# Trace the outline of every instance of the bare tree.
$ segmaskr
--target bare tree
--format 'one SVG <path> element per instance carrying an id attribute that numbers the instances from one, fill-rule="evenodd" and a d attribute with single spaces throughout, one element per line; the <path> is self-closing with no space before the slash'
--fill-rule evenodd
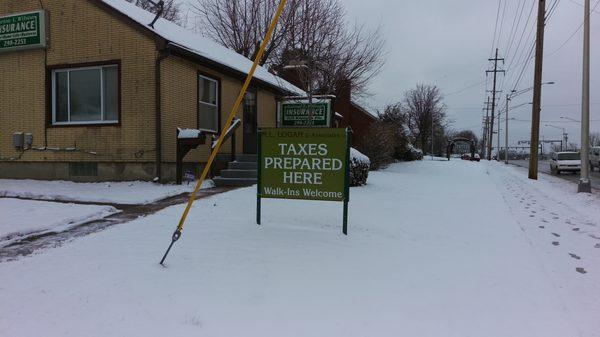
<path id="1" fill-rule="evenodd" d="M 403 109 L 402 104 L 398 102 L 386 106 L 384 111 L 378 114 L 379 121 L 388 126 L 391 136 L 394 151 L 393 155 L 395 159 L 404 159 L 405 155 L 408 150 L 409 141 L 408 136 L 407 119 Z"/>
<path id="2" fill-rule="evenodd" d="M 408 126 L 415 141 L 425 151 L 429 150 L 432 140 L 435 146 L 441 153 L 444 146 L 446 133 L 445 132 L 449 122 L 446 118 L 445 107 L 442 101 L 443 98 L 439 90 L 436 86 L 419 84 L 417 87 L 406 92 L 404 100 L 404 106 L 406 110 Z M 434 139 L 431 138 L 432 132 Z"/>
<path id="3" fill-rule="evenodd" d="M 181 18 L 181 13 L 180 4 L 176 3 L 175 0 L 165 0 L 163 10 L 161 17 L 170 21 L 178 22 Z M 155 6 L 150 1 L 146 0 L 125 0 L 136 5 L 148 11 L 155 13 Z M 158 3 L 158 0 L 153 1 Z"/>
<path id="4" fill-rule="evenodd" d="M 379 31 L 370 32 L 362 25 L 347 26 L 345 19 L 345 12 L 339 0 L 290 0 L 282 16 L 271 41 L 261 61 L 261 65 L 268 65 L 276 72 L 282 71 L 285 66 L 295 61 L 301 61 L 308 71 L 311 85 L 319 93 L 336 93 L 342 81 L 351 81 L 353 93 L 364 93 L 367 84 L 372 77 L 378 73 L 383 65 L 383 52 L 384 42 Z M 255 56 L 278 4 L 277 0 L 196 0 L 194 7 L 207 36 L 227 47 L 251 59 Z"/>
<path id="5" fill-rule="evenodd" d="M 198 0 L 191 6 L 199 16 L 200 22 L 203 26 L 203 31 L 206 36 L 252 60 L 258 52 L 259 46 L 267 32 L 271 21 L 277 9 L 279 2 L 275 0 Z M 273 57 L 274 51 L 279 50 L 283 44 L 286 36 L 288 27 L 293 26 L 295 12 L 298 5 L 298 0 L 291 0 L 286 7 L 274 32 L 269 45 L 264 54 L 259 64 L 263 65 Z"/>

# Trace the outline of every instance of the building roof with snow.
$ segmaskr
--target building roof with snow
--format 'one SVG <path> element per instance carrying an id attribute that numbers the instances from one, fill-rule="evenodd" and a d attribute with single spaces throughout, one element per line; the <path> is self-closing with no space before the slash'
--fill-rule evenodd
<path id="1" fill-rule="evenodd" d="M 232 73 L 239 75 L 247 75 L 251 68 L 253 62 L 242 55 L 228 48 L 165 19 L 159 18 L 155 23 L 153 28 L 148 25 L 155 19 L 155 14 L 147 11 L 133 4 L 123 0 L 96 0 L 110 7 L 124 15 L 154 34 L 166 40 L 168 47 L 179 50 L 180 52 L 192 54 L 206 63 L 210 65 L 216 65 Z M 302 90 L 281 78 L 269 72 L 266 68 L 259 66 L 256 70 L 254 76 L 255 80 L 266 86 L 274 88 L 287 94 L 296 95 L 301 95 L 306 94 Z"/>

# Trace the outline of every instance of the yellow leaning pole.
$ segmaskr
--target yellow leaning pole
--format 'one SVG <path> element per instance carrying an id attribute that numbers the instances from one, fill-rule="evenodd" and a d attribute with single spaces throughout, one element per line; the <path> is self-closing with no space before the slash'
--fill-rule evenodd
<path id="1" fill-rule="evenodd" d="M 181 236 L 184 225 L 189 212 L 194 202 L 196 195 L 203 183 L 217 154 L 220 150 L 225 134 L 225 130 L 228 130 L 231 125 L 236 113 L 239 108 L 252 79 L 259 62 L 263 55 L 287 1 L 288 0 L 281 0 L 277 10 L 268 30 L 264 40 L 262 42 L 258 53 L 248 74 L 240 92 L 221 132 L 215 147 L 210 155 L 207 163 L 204 168 L 200 178 L 190 196 L 185 209 L 180 219 L 177 227 L 172 236 L 172 240 L 160 263 L 163 267 L 167 256 L 173 245 Z"/>

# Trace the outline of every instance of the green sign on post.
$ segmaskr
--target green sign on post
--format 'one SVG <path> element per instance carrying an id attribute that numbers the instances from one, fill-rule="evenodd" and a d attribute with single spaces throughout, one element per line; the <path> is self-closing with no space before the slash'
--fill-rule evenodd
<path id="1" fill-rule="evenodd" d="M 278 104 L 278 125 L 281 127 L 331 127 L 331 99 L 321 99 L 315 98 L 311 104 L 308 99 L 296 99 L 284 101 Z"/>
<path id="2" fill-rule="evenodd" d="M 11 51 L 23 49 L 44 48 L 46 45 L 46 18 L 45 11 L 34 11 L 36 12 L 21 13 L 0 17 L 0 52 Z"/>
<path id="3" fill-rule="evenodd" d="M 258 151 L 257 219 L 257 223 L 260 224 L 261 198 L 297 199 L 331 201 L 344 201 L 344 223 L 343 232 L 347 235 L 347 204 L 349 200 L 349 184 L 348 180 L 350 139 L 348 129 L 330 128 L 325 129 L 313 128 L 269 128 L 259 130 Z"/>

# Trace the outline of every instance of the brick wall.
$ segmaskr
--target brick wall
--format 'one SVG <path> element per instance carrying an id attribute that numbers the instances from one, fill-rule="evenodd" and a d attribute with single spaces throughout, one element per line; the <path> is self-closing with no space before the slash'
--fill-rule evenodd
<path id="1" fill-rule="evenodd" d="M 163 61 L 161 69 L 162 75 L 161 83 L 162 99 L 162 126 L 163 162 L 176 162 L 176 128 L 197 128 L 197 77 L 199 72 L 209 77 L 214 78 L 220 81 L 220 102 L 221 126 L 223 126 L 235 102 L 243 84 L 242 80 L 230 77 L 176 56 L 171 56 Z M 257 122 L 259 127 L 274 127 L 276 123 L 276 96 L 270 92 L 263 90 L 257 90 L 257 101 L 258 113 Z M 198 149 L 191 151 L 183 161 L 187 162 L 206 162 L 209 152 L 208 145 L 201 145 Z M 241 124 L 236 133 L 236 153 L 243 153 L 243 132 Z M 230 153 L 231 145 L 229 140 L 223 144 L 221 153 Z M 236 116 L 243 120 L 243 111 L 241 106 Z"/>
<path id="2" fill-rule="evenodd" d="M 49 32 L 50 40 L 46 56 L 44 50 L 19 51 L 0 54 L 0 143 L 0 158 L 19 156 L 12 146 L 12 133 L 19 131 L 33 133 L 33 147 L 72 148 L 98 153 L 95 155 L 79 152 L 27 151 L 21 157 L 20 162 L 53 161 L 141 162 L 154 161 L 154 61 L 156 57 L 156 44 L 153 38 L 91 1 L 83 0 L 41 0 L 49 15 Z M 121 60 L 121 117 L 119 126 L 46 127 L 46 66 L 106 61 Z M 39 0 L 1 0 L 0 5 L 0 15 L 36 10 L 41 9 Z"/>

